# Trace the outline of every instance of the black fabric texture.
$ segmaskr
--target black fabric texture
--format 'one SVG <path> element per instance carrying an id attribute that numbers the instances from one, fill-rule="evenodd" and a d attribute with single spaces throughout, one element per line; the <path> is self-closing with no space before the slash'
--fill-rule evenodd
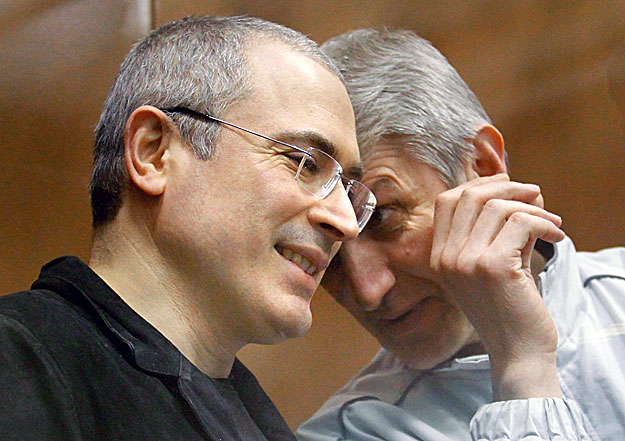
<path id="1" fill-rule="evenodd" d="M 295 441 L 294 436 L 253 375 L 236 359 L 228 380 L 237 396 L 220 392 L 218 380 L 205 375 L 194 366 L 161 334 L 137 314 L 85 264 L 76 257 L 63 257 L 46 264 L 31 290 L 0 297 L 0 439 L 5 441 L 144 440 L 213 440 L 232 441 L 259 440 L 259 431 L 269 441 Z M 251 417 L 249 424 L 236 424 L 245 413 Z"/>

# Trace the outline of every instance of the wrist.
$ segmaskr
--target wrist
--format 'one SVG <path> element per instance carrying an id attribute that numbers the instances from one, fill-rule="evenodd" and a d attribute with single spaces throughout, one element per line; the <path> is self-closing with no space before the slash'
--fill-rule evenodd
<path id="1" fill-rule="evenodd" d="M 532 398 L 556 398 L 563 397 L 559 382 L 556 364 L 556 352 L 538 354 L 512 359 L 499 358 L 495 356 L 490 356 L 493 396 L 493 401 L 502 401 Z"/>

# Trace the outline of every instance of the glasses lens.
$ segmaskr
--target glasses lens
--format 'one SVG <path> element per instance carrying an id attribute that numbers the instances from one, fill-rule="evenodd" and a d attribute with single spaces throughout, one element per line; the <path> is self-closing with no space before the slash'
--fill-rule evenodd
<path id="1" fill-rule="evenodd" d="M 309 148 L 301 161 L 296 175 L 296 179 L 305 190 L 321 198 L 328 196 L 335 186 L 338 181 L 341 177 L 342 170 L 340 164 L 332 157 L 319 149 L 313 148 Z M 376 199 L 372 192 L 364 185 L 357 181 L 344 179 L 345 189 L 354 210 L 360 232 L 364 229 L 374 210 L 376 203 Z"/>
<path id="2" fill-rule="evenodd" d="M 370 218 L 376 206 L 376 199 L 372 192 L 363 184 L 357 181 L 349 181 L 347 189 L 347 193 L 353 207 L 357 220 L 359 228 L 359 232 L 363 230 Z"/>
<path id="3" fill-rule="evenodd" d="M 310 148 L 301 160 L 296 176 L 296 180 L 309 192 L 321 198 L 325 198 L 333 189 L 340 176 L 340 166 L 336 160 L 319 149 L 314 148 Z"/>

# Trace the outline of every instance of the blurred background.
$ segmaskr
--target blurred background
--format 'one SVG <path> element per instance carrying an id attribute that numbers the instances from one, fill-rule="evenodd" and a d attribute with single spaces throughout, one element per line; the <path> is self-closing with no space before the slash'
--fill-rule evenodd
<path id="1" fill-rule="evenodd" d="M 90 212 L 87 191 L 91 162 L 92 133 L 110 85 L 130 45 L 157 25 L 191 14 L 237 15 L 242 14 L 257 16 L 295 28 L 319 42 L 350 29 L 375 26 L 412 29 L 429 40 L 444 53 L 476 93 L 506 140 L 513 179 L 541 185 L 548 209 L 562 215 L 566 232 L 575 239 L 578 249 L 591 250 L 623 244 L 625 172 L 625 3 L 621 0 L 376 0 L 263 0 L 202 1 L 198 0 L 0 0 L 0 271 L 0 292 L 5 293 L 27 288 L 45 262 L 60 255 L 73 254 L 87 260 L 90 247 Z M 252 346 L 245 349 L 240 357 L 250 366 L 293 428 L 309 416 L 377 351 L 377 344 L 321 290 L 313 301 L 314 325 L 308 336 L 273 347 Z"/>

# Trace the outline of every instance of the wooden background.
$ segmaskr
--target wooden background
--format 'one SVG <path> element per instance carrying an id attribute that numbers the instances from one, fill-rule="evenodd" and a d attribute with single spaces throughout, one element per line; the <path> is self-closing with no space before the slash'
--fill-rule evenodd
<path id="1" fill-rule="evenodd" d="M 624 192 L 625 66 L 625 3 L 621 0 L 443 0 L 431 1 L 379 0 L 211 1 L 189 0 L 2 0 L 0 12 L 0 267 L 1 293 L 24 289 L 37 276 L 40 265 L 61 254 L 74 254 L 87 259 L 90 246 L 90 214 L 87 191 L 91 159 L 92 134 L 105 98 L 118 67 L 131 44 L 156 25 L 190 14 L 252 14 L 293 27 L 321 42 L 334 35 L 355 28 L 377 26 L 412 29 L 428 39 L 446 55 L 477 94 L 506 139 L 514 179 L 541 184 L 548 208 L 564 217 L 564 227 L 580 249 L 591 250 L 623 244 Z M 308 336 L 273 347 L 248 347 L 241 356 L 252 367 L 293 428 L 297 426 L 376 351 L 376 344 L 322 291 L 313 300 L 315 322 Z"/>

